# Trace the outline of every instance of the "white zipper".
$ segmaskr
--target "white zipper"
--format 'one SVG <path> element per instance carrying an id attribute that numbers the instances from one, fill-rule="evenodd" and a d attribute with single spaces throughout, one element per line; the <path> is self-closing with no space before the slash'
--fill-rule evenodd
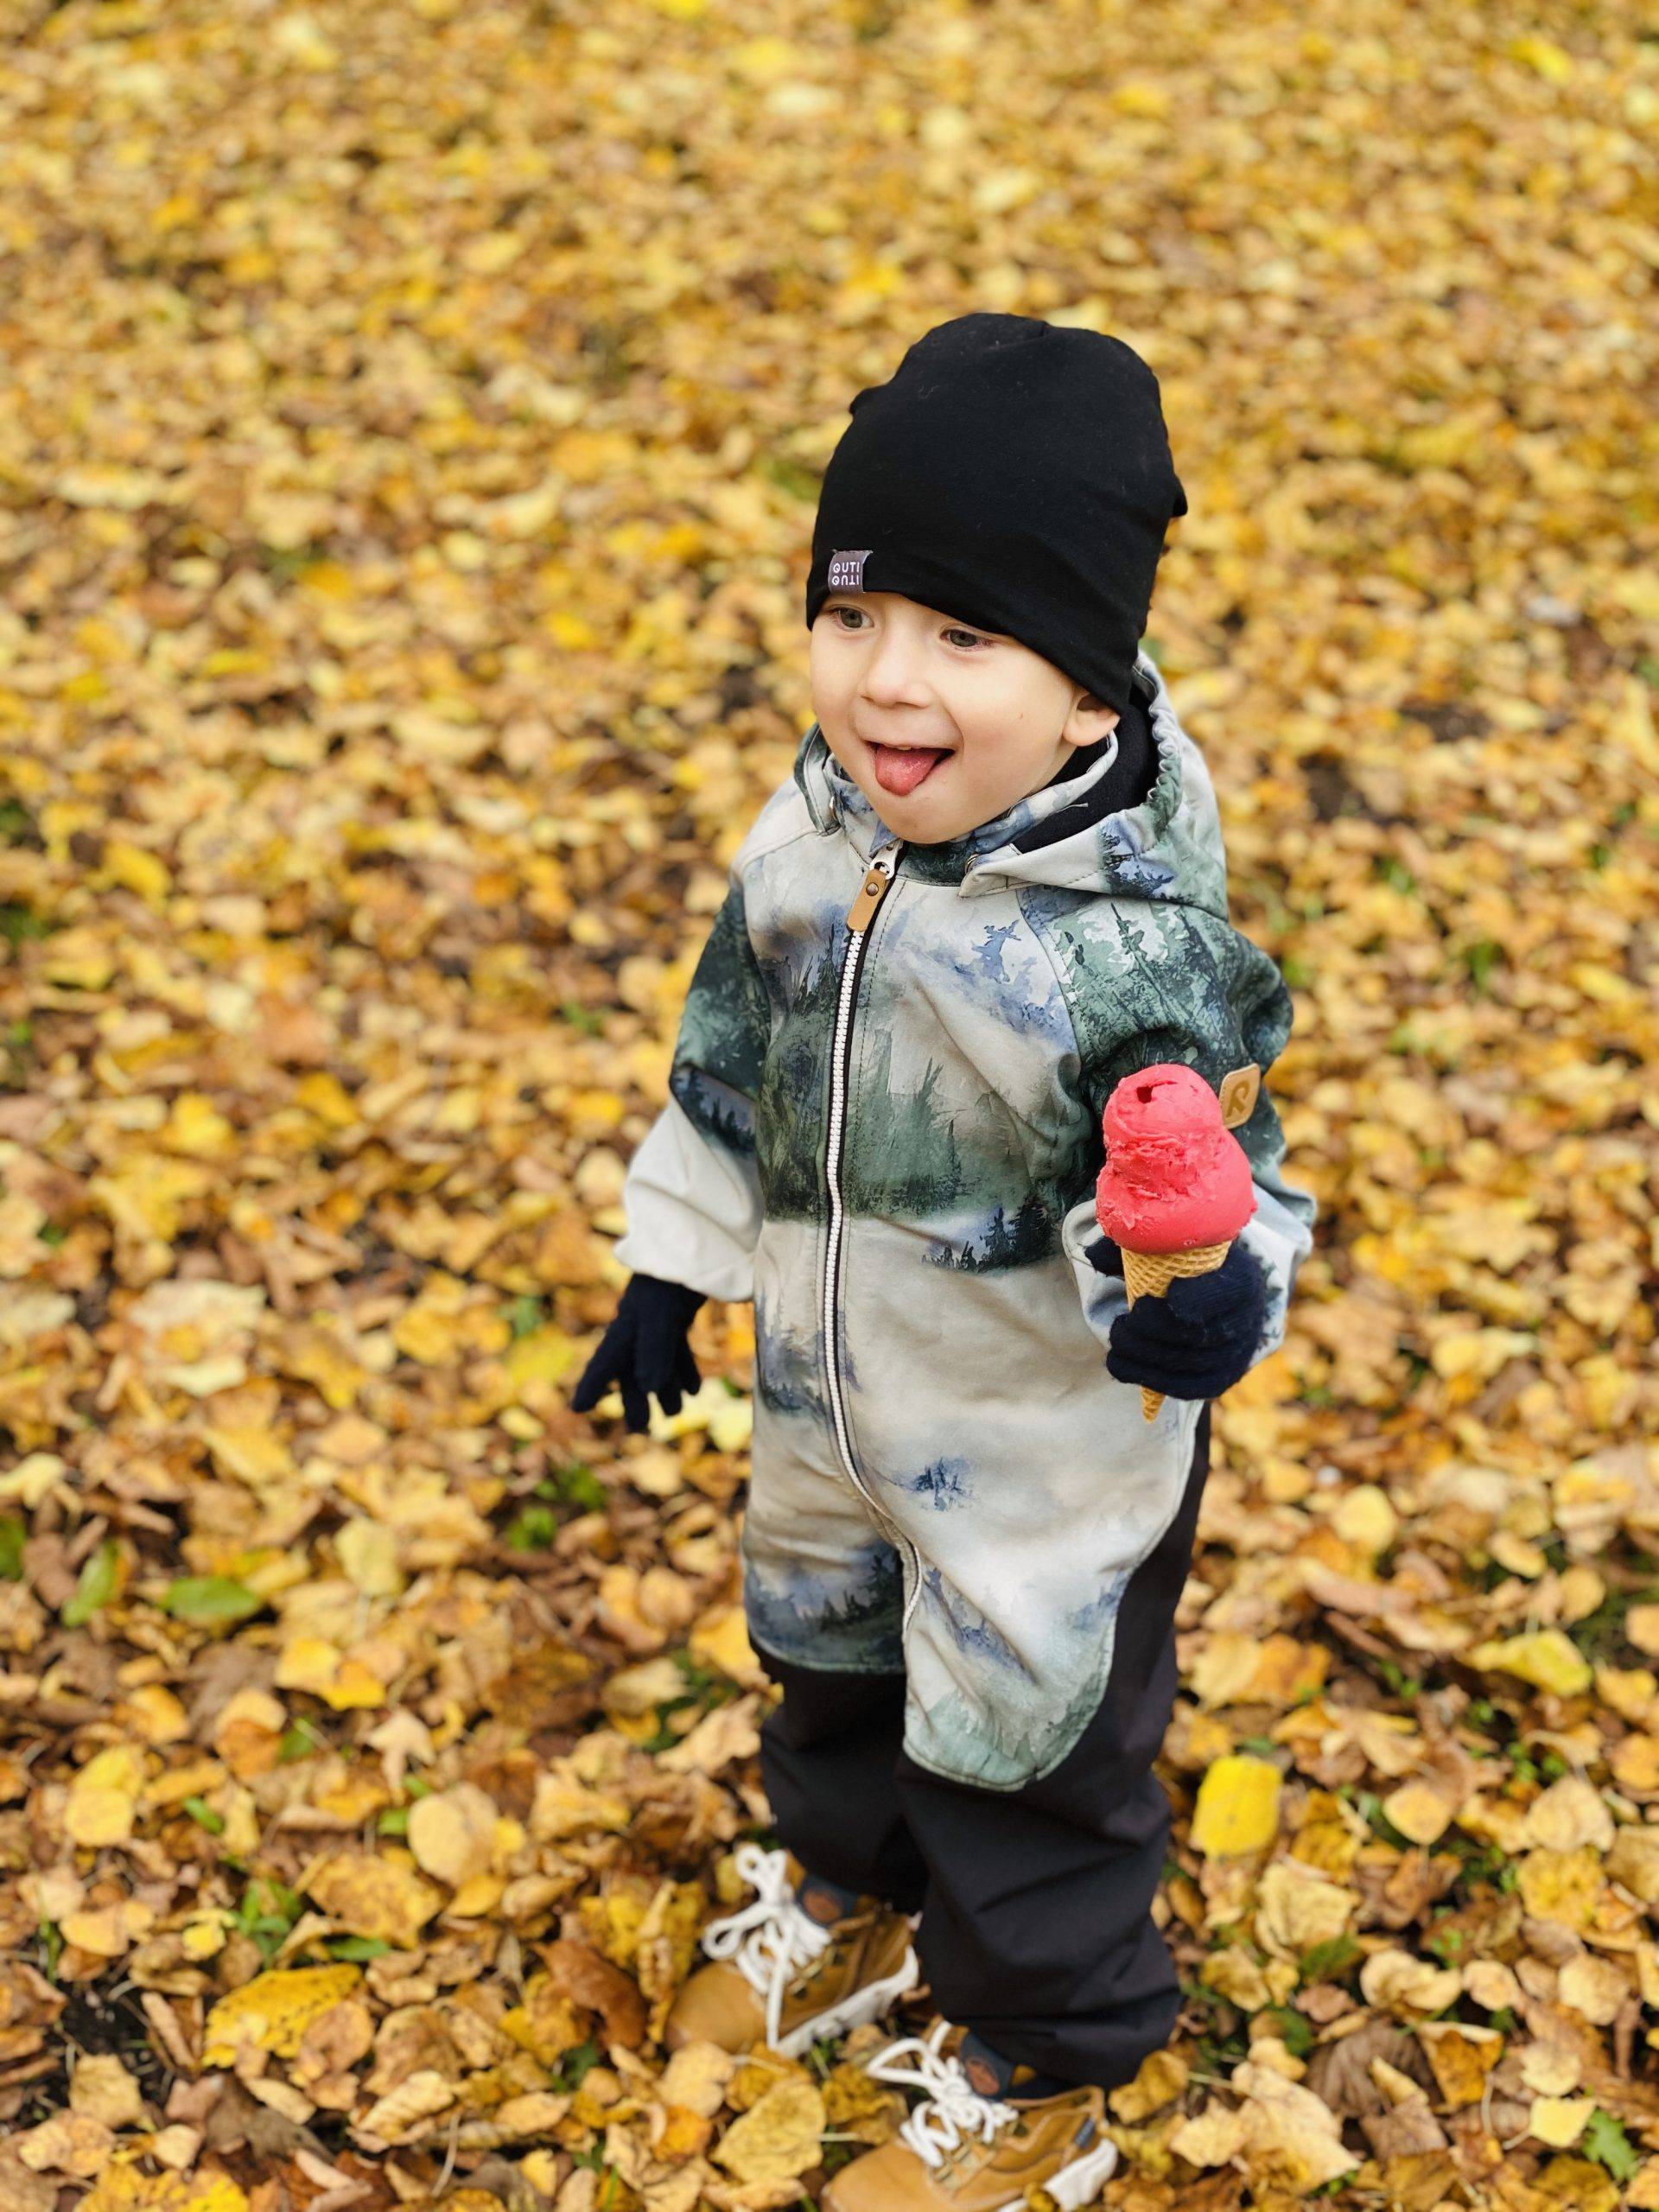
<path id="1" fill-rule="evenodd" d="M 840 1375 L 835 1297 L 844 1217 L 839 1174 L 844 1131 L 847 1064 L 856 990 L 868 938 L 880 902 L 893 880 L 902 843 L 896 843 L 873 856 L 859 894 L 848 915 L 849 948 L 843 958 L 831 1053 L 830 1112 L 826 1159 L 829 1219 L 821 1286 L 821 1314 L 830 1408 L 838 1449 L 849 1479 L 894 1544 L 910 1554 L 912 1587 L 902 1618 L 906 1628 L 920 1592 L 920 1562 L 916 1548 L 905 1539 L 861 1478 L 852 1450 Z"/>

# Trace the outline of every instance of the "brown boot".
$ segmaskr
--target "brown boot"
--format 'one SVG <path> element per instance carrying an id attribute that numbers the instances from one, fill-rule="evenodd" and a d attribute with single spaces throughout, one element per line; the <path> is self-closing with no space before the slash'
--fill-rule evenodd
<path id="1" fill-rule="evenodd" d="M 665 2023 L 664 2043 L 671 2050 L 693 2041 L 708 2041 L 736 2054 L 762 2043 L 786 2057 L 798 2056 L 817 2040 L 880 2018 L 920 1977 L 906 1916 L 874 1899 L 861 1899 L 858 1910 L 846 1918 L 822 1924 L 805 1911 L 795 1895 L 803 1871 L 785 1853 L 744 1844 L 734 1853 L 739 1871 L 758 1892 L 755 1903 L 705 1929 L 702 1946 L 715 1962 L 694 1974 L 681 1990 Z"/>
<path id="2" fill-rule="evenodd" d="M 1105 2100 L 1099 2088 L 1084 2087 L 1041 2099 L 995 2101 L 974 2090 L 959 2060 L 941 2054 L 949 2024 L 941 2021 L 925 2039 L 907 2038 L 892 2044 L 868 2063 L 872 2078 L 926 2092 L 893 2142 L 858 2158 L 832 2178 L 821 2201 L 823 2212 L 1022 2212 L 1032 2190 L 1042 2189 L 1062 2212 L 1075 2212 L 1093 2202 L 1116 2164 L 1116 2147 L 1104 2136 Z"/>

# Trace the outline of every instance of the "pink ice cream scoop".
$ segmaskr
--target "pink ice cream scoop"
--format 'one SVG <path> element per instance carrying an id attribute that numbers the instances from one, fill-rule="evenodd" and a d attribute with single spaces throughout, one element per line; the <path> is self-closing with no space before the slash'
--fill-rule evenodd
<path id="1" fill-rule="evenodd" d="M 1162 1295 L 1175 1277 L 1208 1273 L 1223 1264 L 1234 1238 L 1255 1213 L 1257 1204 L 1249 1160 L 1224 1122 L 1219 1098 L 1205 1080 L 1185 1064 L 1156 1064 L 1118 1082 L 1102 1116 L 1107 1159 L 1096 1184 L 1096 1214 L 1102 1230 L 1123 1252 L 1125 1287 L 1130 1304 L 1141 1295 Z M 1155 1419 L 1163 1395 L 1143 1386 L 1143 1410 L 1147 1420 Z"/>
<path id="2" fill-rule="evenodd" d="M 1126 1250 L 1161 1255 L 1232 1240 L 1257 1209 L 1249 1158 L 1224 1122 L 1217 1095 L 1195 1069 L 1173 1063 L 1155 1065 L 1119 1081 L 1104 1109 L 1102 1126 L 1108 1156 L 1096 1185 L 1096 1214 L 1103 1232 Z"/>

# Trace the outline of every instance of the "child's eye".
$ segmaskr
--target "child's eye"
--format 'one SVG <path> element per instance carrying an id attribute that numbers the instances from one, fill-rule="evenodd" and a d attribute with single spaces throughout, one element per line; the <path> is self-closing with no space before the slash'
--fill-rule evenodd
<path id="1" fill-rule="evenodd" d="M 955 640 L 966 640 L 969 645 L 988 645 L 990 641 L 975 632 L 953 625 L 944 634 L 949 639 Z"/>
<path id="2" fill-rule="evenodd" d="M 846 615 L 852 615 L 859 617 L 861 620 L 864 618 L 865 610 L 844 605 L 837 605 L 828 610 L 833 619 Z"/>

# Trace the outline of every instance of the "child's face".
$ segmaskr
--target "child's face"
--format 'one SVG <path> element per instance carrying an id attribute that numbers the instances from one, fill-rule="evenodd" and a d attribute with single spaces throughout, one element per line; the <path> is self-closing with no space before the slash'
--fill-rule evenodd
<path id="1" fill-rule="evenodd" d="M 831 752 L 898 839 L 925 843 L 946 842 L 977 828 L 1053 779 L 1076 746 L 1092 744 L 1109 734 L 1119 717 L 1039 655 L 1005 635 L 979 629 L 899 594 L 837 592 L 828 596 L 810 629 L 810 673 L 812 709 Z"/>

